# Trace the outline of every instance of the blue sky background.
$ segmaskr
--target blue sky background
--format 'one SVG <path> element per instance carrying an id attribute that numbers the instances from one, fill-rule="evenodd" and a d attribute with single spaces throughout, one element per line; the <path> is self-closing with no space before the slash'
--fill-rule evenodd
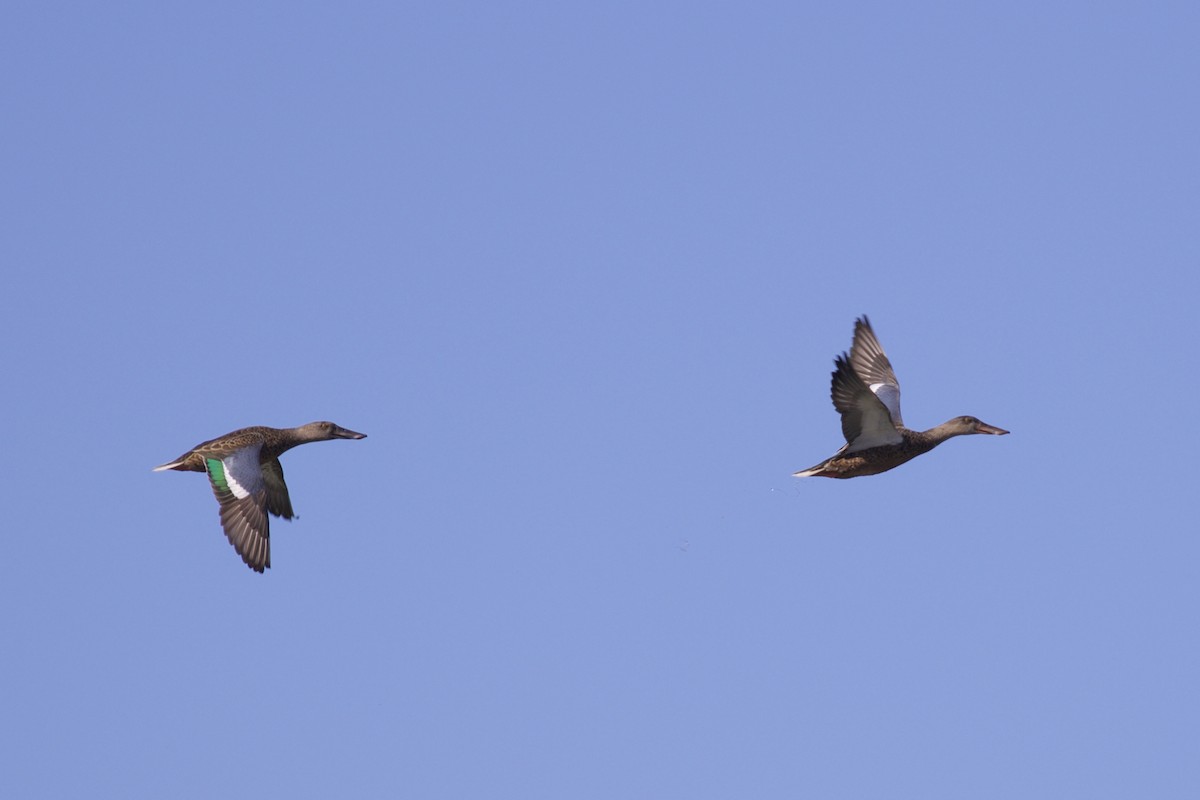
<path id="1" fill-rule="evenodd" d="M 7 797 L 1002 798 L 1195 797 L 1200 788 L 1200 547 L 1195 520 L 1196 309 L 1200 199 L 1200 10 L 1188 3 L 825 4 L 765 3 L 115 4 L 10 3 L 3 14 L 0 348 L 4 370 L 3 524 L 0 793 Z M 906 422 L 922 429 L 964 413 L 1011 430 L 1012 436 L 959 439 L 893 473 L 849 482 L 791 478 L 842 444 L 828 376 L 860 313 L 869 313 L 902 381 Z M 273 569 L 262 577 L 245 569 L 221 533 L 211 492 L 200 474 L 150 472 L 198 442 L 246 425 L 293 426 L 322 418 L 368 433 L 367 440 L 306 445 L 283 458 L 299 521 L 273 524 Z"/>

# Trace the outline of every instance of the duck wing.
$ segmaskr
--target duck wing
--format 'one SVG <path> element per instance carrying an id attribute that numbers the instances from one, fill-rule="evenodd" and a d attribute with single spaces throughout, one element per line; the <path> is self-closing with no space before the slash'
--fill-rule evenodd
<path id="1" fill-rule="evenodd" d="M 856 321 L 854 335 L 849 360 L 852 367 L 869 389 L 877 396 L 887 409 L 893 423 L 896 428 L 903 427 L 900 405 L 900 389 L 898 380 L 890 363 L 870 324 L 869 320 L 865 315 Z"/>
<path id="2" fill-rule="evenodd" d="M 294 514 L 280 461 L 276 458 L 263 463 L 261 467 L 267 493 L 267 509 L 273 515 L 290 520 L 294 518 Z"/>
<path id="3" fill-rule="evenodd" d="M 847 444 L 840 452 L 852 452 L 885 445 L 899 444 L 904 440 L 893 422 L 888 409 L 851 366 L 849 357 L 844 354 L 835 359 L 836 368 L 832 376 L 831 398 L 835 407 L 841 415 L 842 428 Z"/>
<path id="4" fill-rule="evenodd" d="M 221 524 L 228 539 L 247 566 L 260 573 L 270 566 L 269 527 L 267 514 L 268 500 L 268 487 L 259 459 L 262 443 L 258 442 L 218 457 L 206 457 L 206 469 L 214 494 L 220 505 Z"/>

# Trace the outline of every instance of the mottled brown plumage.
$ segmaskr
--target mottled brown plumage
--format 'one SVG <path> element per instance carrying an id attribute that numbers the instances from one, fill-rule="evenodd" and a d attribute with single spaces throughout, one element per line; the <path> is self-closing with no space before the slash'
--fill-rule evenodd
<path id="1" fill-rule="evenodd" d="M 366 435 L 342 428 L 330 422 L 313 422 L 296 428 L 282 429 L 259 426 L 240 429 L 201 444 L 169 463 L 156 467 L 154 471 L 174 470 L 204 472 L 208 474 L 213 491 L 220 505 L 220 517 L 224 533 L 248 567 L 261 573 L 270 566 L 269 525 L 267 513 L 290 520 L 295 517 L 279 459 L 280 454 L 300 444 L 337 438 L 362 439 Z"/>

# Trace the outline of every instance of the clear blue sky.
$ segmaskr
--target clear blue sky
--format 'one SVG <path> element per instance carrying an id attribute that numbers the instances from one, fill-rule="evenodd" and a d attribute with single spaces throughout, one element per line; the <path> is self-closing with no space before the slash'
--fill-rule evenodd
<path id="1" fill-rule="evenodd" d="M 0 346 L 4 415 L 0 794 L 6 797 L 819 798 L 1195 798 L 1200 790 L 1200 549 L 1195 510 L 1196 305 L 1200 297 L 1200 13 L 1192 3 L 814 4 L 787 3 L 93 4 L 13 3 L 3 13 Z M 828 376 L 858 314 L 869 313 L 903 383 L 905 421 L 920 429 L 970 413 L 1013 434 L 961 439 L 886 475 L 847 481 L 791 478 L 842 444 Z M 299 520 L 273 523 L 273 569 L 262 577 L 245 569 L 219 530 L 216 504 L 202 475 L 149 471 L 201 441 L 246 425 L 292 426 L 324 418 L 369 434 L 367 440 L 306 445 L 283 458 Z"/>

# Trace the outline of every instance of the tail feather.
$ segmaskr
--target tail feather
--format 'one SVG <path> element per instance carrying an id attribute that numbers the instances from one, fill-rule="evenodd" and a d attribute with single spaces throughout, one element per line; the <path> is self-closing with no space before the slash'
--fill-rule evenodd
<path id="1" fill-rule="evenodd" d="M 832 459 L 827 459 L 807 469 L 795 472 L 792 476 L 799 478 L 814 476 L 820 476 L 826 474 L 825 469 Z"/>

